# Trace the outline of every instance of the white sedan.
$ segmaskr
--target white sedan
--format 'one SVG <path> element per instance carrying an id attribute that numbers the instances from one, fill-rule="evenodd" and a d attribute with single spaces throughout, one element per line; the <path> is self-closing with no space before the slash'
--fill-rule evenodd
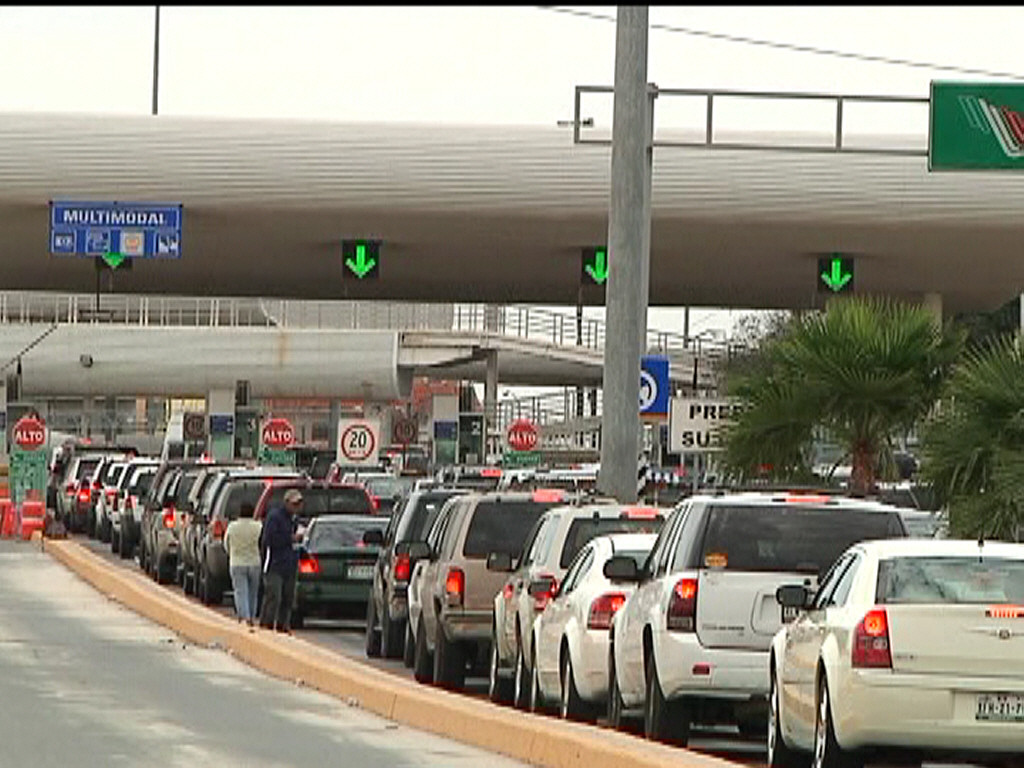
<path id="1" fill-rule="evenodd" d="M 539 694 L 542 701 L 559 701 L 562 718 L 593 719 L 602 712 L 608 690 L 609 629 L 613 615 L 637 585 L 612 583 L 603 573 L 604 565 L 613 555 L 632 557 L 641 568 L 657 539 L 657 534 L 623 533 L 595 537 L 583 547 L 567 570 L 560 589 L 535 622 L 533 639 L 536 656 L 531 689 Z M 547 582 L 539 582 L 538 588 L 550 587 Z"/>
<path id="2" fill-rule="evenodd" d="M 770 660 L 769 761 L 770 766 L 806 766 L 811 753 L 813 768 L 853 768 L 879 756 L 916 759 L 955 758 L 997 763 L 1019 759 L 1024 749 L 1024 545 L 960 540 L 898 539 L 854 544 L 835 562 L 813 598 L 803 585 L 781 586 L 776 596 L 783 607 L 805 609 L 774 636 Z"/>

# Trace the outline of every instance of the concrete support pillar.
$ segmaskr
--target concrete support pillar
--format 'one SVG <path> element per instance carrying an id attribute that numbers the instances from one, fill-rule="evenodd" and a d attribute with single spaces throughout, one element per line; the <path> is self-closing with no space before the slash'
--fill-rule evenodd
<path id="1" fill-rule="evenodd" d="M 136 434 L 143 434 L 146 430 L 147 426 L 147 399 L 143 397 L 137 397 L 135 400 L 135 430 Z"/>
<path id="2" fill-rule="evenodd" d="M 341 416 L 341 403 L 339 399 L 332 398 L 329 405 L 328 430 L 328 443 L 331 448 L 336 451 L 338 446 L 338 423 Z"/>
<path id="3" fill-rule="evenodd" d="M 925 307 L 931 311 L 939 327 L 942 327 L 943 317 L 943 306 L 942 295 L 937 293 L 926 293 L 922 302 Z"/>
<path id="4" fill-rule="evenodd" d="M 213 460 L 232 460 L 235 456 L 235 398 L 236 392 L 234 387 L 210 390 L 206 400 L 206 408 L 208 427 L 208 452 Z"/>
<path id="5" fill-rule="evenodd" d="M 498 355 L 496 350 L 487 351 L 484 396 L 485 432 L 485 454 L 495 454 L 500 451 L 501 437 L 498 433 L 497 404 L 499 380 Z"/>
<path id="6" fill-rule="evenodd" d="M 618 6 L 617 19 L 608 245 L 610 274 L 606 288 L 607 326 L 604 354 L 601 459 L 598 489 L 625 504 L 637 500 L 637 470 L 641 435 L 639 411 L 640 359 L 645 349 L 649 275 L 652 99 L 647 86 L 648 39 L 648 6 Z"/>

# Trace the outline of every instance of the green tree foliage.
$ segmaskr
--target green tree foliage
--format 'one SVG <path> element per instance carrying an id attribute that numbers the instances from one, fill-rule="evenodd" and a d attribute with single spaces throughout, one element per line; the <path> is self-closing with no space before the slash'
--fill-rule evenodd
<path id="1" fill-rule="evenodd" d="M 803 480 L 810 475 L 810 453 L 816 429 L 834 442 L 847 447 L 853 469 L 852 489 L 865 493 L 875 485 L 877 467 L 892 467 L 892 438 L 910 428 L 924 416 L 938 397 L 942 383 L 963 344 L 963 334 L 950 327 L 939 329 L 931 312 L 922 306 L 876 297 L 840 297 L 832 299 L 824 312 L 807 313 L 790 321 L 783 330 L 765 341 L 755 358 L 726 369 L 726 391 L 744 402 L 747 408 L 725 432 L 724 462 L 732 477 L 770 476 L 776 479 Z"/>
<path id="2" fill-rule="evenodd" d="M 955 535 L 1013 539 L 1024 520 L 1024 352 L 1017 340 L 1001 335 L 982 348 L 969 350 L 952 374 L 941 406 L 922 432 L 924 460 L 921 473 L 933 483 L 940 501 L 949 507 L 951 532 Z"/>

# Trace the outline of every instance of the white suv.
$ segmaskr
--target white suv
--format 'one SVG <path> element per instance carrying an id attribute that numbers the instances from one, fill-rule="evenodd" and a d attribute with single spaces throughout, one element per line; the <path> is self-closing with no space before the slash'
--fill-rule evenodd
<path id="1" fill-rule="evenodd" d="M 761 736 L 766 731 L 769 654 L 772 638 L 783 623 L 783 612 L 775 598 L 777 587 L 799 581 L 812 588 L 847 546 L 863 540 L 905 537 L 908 533 L 897 508 L 875 502 L 817 494 L 762 492 L 690 497 L 674 510 L 643 568 L 630 558 L 612 558 L 605 566 L 605 574 L 612 580 L 639 585 L 613 617 L 609 658 L 609 719 L 619 727 L 626 709 L 643 707 L 645 736 L 686 745 L 691 724 L 735 723 L 745 735 Z"/>

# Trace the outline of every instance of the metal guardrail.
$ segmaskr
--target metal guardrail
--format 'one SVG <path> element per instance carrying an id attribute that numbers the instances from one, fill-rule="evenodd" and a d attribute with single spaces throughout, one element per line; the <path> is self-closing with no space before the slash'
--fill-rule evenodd
<path id="1" fill-rule="evenodd" d="M 854 103 L 899 104 L 929 104 L 929 97 L 909 97 L 885 95 L 837 94 L 814 92 L 765 92 L 719 89 L 659 88 L 649 85 L 649 94 L 654 99 L 665 96 L 699 97 L 705 100 L 704 141 L 684 141 L 653 138 L 652 145 L 658 147 L 696 147 L 712 149 L 751 150 L 771 150 L 818 153 L 847 153 L 916 156 L 924 157 L 928 155 L 927 147 L 919 149 L 850 146 L 844 139 L 844 105 Z M 835 128 L 831 145 L 796 145 L 719 141 L 715 140 L 714 107 L 716 98 L 720 101 L 727 98 L 779 100 L 833 101 L 835 105 Z M 614 93 L 614 86 L 577 85 L 575 89 L 574 103 L 573 144 L 611 145 L 611 139 L 587 139 L 582 136 L 582 128 L 589 124 L 581 118 L 581 103 L 583 93 Z M 927 124 L 922 132 L 927 136 Z"/>
<path id="2" fill-rule="evenodd" d="M 159 326 L 216 327 L 273 327 L 293 329 L 329 329 L 432 330 L 452 332 L 490 333 L 567 347 L 578 346 L 594 350 L 603 349 L 606 335 L 605 321 L 585 317 L 578 329 L 575 315 L 524 305 L 453 304 L 369 301 L 302 301 L 231 297 L 188 297 L 111 294 L 101 296 L 98 307 L 93 294 L 51 294 L 31 292 L 0 292 L 0 323 L 117 323 L 144 327 Z M 647 333 L 648 353 L 693 354 L 710 361 L 727 358 L 737 347 L 720 341 L 651 329 Z"/>

